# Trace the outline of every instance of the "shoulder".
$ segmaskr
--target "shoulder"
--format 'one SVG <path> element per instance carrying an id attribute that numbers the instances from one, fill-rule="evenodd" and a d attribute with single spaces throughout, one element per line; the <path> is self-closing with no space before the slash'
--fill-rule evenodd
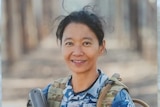
<path id="1" fill-rule="evenodd" d="M 51 85 L 50 83 L 49 85 L 47 85 L 44 89 L 43 87 L 42 92 L 46 99 L 47 99 L 47 96 L 49 88 Z"/>
<path id="2" fill-rule="evenodd" d="M 112 105 L 112 107 L 116 107 L 120 105 L 121 102 L 121 104 L 125 104 L 128 106 L 119 106 L 121 107 L 125 107 L 129 106 L 126 104 L 132 104 L 134 105 L 133 102 L 128 93 L 128 88 L 125 84 L 124 85 L 121 81 L 120 75 L 118 74 L 114 74 L 110 79 L 109 78 L 107 82 L 106 80 L 106 85 L 103 87 L 99 96 L 98 103 L 96 104 L 101 105 L 99 104 L 106 105 Z M 133 107 L 134 107 L 134 106 L 130 106 Z"/>
<path id="3" fill-rule="evenodd" d="M 115 96 L 112 102 L 112 107 L 118 107 L 116 106 L 125 107 L 129 107 L 127 106 L 132 107 L 134 107 L 134 104 L 128 92 L 128 87 L 124 84 L 121 82 L 121 79 L 119 74 L 115 74 L 115 76 L 112 76 L 110 80 L 114 81 L 114 86 L 113 84 L 111 90 L 116 90 L 117 92 L 115 95 Z"/>
<path id="4" fill-rule="evenodd" d="M 129 91 L 127 91 L 124 89 L 123 89 L 117 93 L 112 103 L 112 107 L 118 107 L 116 106 L 125 107 L 129 107 L 127 106 L 131 107 L 135 107 L 133 102 L 128 92 Z"/>
<path id="5" fill-rule="evenodd" d="M 50 84 L 45 87 L 42 91 L 46 98 L 48 97 L 48 93 L 58 93 L 56 92 L 61 93 L 62 90 L 63 92 L 63 90 L 66 86 L 66 84 L 71 76 L 67 76 L 67 77 L 56 79 L 58 80 L 55 80 Z"/>
<path id="6" fill-rule="evenodd" d="M 72 76 L 66 76 L 68 77 L 60 78 L 55 80 L 50 84 L 46 86 L 43 90 L 45 91 L 46 89 L 48 92 L 49 88 L 53 87 L 60 88 L 64 88 L 66 84 L 71 77 Z"/>
<path id="7" fill-rule="evenodd" d="M 112 107 L 118 107 L 116 106 L 125 107 L 129 107 L 127 106 L 131 107 L 135 107 L 133 102 L 128 92 L 128 87 L 124 84 L 121 82 L 121 79 L 119 74 L 114 75 L 116 76 L 112 76 L 110 80 L 114 81 L 114 85 L 112 86 L 111 90 L 116 90 L 117 92 L 115 95 L 115 96 L 112 102 Z"/>

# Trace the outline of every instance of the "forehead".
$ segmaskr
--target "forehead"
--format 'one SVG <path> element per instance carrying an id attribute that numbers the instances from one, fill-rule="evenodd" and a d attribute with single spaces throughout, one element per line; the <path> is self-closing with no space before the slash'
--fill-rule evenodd
<path id="1" fill-rule="evenodd" d="M 87 31 L 91 31 L 92 32 L 90 28 L 85 24 L 77 22 L 72 22 L 68 24 L 64 30 L 64 31 L 72 29 L 81 31 L 82 30 Z M 80 29 L 79 30 L 79 28 L 80 28 Z"/>
<path id="2" fill-rule="evenodd" d="M 69 24 L 68 24 L 65 29 L 63 33 L 63 37 L 65 38 L 66 37 L 72 37 L 70 36 L 79 37 L 83 37 L 86 36 L 84 37 L 89 36 L 87 37 L 92 36 L 96 37 L 96 36 L 92 30 L 85 24 L 81 23 L 77 23 L 73 22 Z"/>

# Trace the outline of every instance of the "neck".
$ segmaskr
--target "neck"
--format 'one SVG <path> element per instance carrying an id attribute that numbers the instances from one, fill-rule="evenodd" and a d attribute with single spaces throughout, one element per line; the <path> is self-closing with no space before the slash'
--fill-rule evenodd
<path id="1" fill-rule="evenodd" d="M 90 87 L 93 83 L 98 77 L 98 75 L 99 75 L 97 71 L 94 72 L 86 74 L 73 74 L 72 77 L 72 86 L 75 93 L 83 91 Z"/>

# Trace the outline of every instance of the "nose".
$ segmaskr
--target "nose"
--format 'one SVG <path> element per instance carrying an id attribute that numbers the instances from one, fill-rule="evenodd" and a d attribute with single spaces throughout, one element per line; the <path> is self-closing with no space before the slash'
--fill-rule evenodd
<path id="1" fill-rule="evenodd" d="M 75 46 L 73 50 L 73 53 L 71 53 L 75 56 L 82 56 L 84 54 L 82 49 L 81 46 Z"/>

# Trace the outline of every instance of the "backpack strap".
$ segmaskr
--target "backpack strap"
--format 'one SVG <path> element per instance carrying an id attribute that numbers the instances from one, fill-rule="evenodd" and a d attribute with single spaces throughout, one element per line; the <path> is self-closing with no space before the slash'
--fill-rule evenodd
<path id="1" fill-rule="evenodd" d="M 54 81 L 53 83 L 49 88 L 47 97 L 48 107 L 60 107 L 63 96 L 63 90 L 65 89 L 66 85 L 67 82 L 70 77 L 69 75 L 68 77 L 62 78 Z"/>
<path id="2" fill-rule="evenodd" d="M 134 98 L 133 99 L 132 98 L 133 102 L 143 106 L 144 107 L 150 107 L 147 103 L 142 100 Z"/>
<path id="3" fill-rule="evenodd" d="M 114 98 L 119 91 L 123 89 L 127 90 L 128 92 L 128 87 L 121 82 L 121 80 L 120 75 L 115 73 L 107 82 L 105 87 L 103 87 L 100 93 L 99 98 L 97 102 L 97 107 L 111 107 L 112 102 L 114 99 Z M 142 100 L 133 98 L 134 99 L 132 99 L 135 104 L 138 104 L 144 107 L 150 107 L 147 103 Z"/>
<path id="4" fill-rule="evenodd" d="M 97 107 L 111 107 L 112 101 L 113 101 L 115 96 L 120 90 L 125 89 L 128 91 L 128 87 L 121 82 L 120 82 L 121 80 L 120 75 L 116 73 L 113 75 L 112 76 L 108 81 L 107 80 L 106 86 L 103 87 L 100 93 L 97 103 Z"/>

